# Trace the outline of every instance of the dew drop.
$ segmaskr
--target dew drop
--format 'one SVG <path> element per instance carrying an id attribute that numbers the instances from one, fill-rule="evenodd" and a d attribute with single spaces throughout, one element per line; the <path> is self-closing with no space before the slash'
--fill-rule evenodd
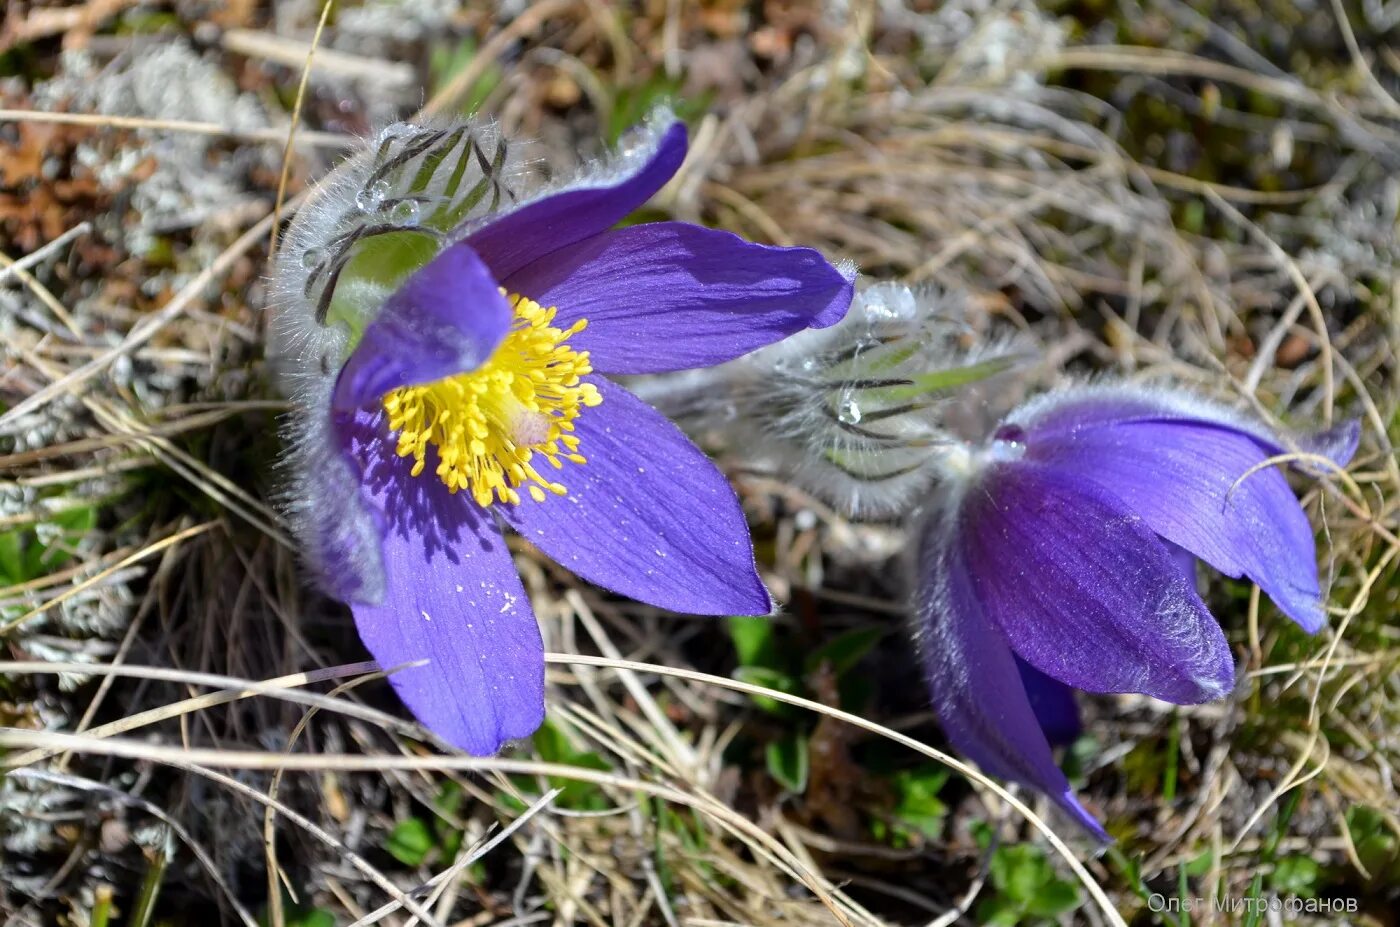
<path id="1" fill-rule="evenodd" d="M 379 180 L 361 189 L 355 196 L 355 205 L 362 211 L 369 212 L 376 210 L 390 191 L 389 184 L 383 180 Z"/>
<path id="2" fill-rule="evenodd" d="M 1015 425 L 1002 425 L 994 434 L 988 453 L 992 460 L 1001 461 L 1012 461 L 1021 459 L 1026 454 L 1026 433 L 1022 427 Z"/>
<path id="3" fill-rule="evenodd" d="M 1021 426 L 1013 424 L 999 426 L 995 432 L 993 438 L 995 441 L 1004 442 L 1012 444 L 1024 444 L 1026 439 L 1026 432 Z"/>
<path id="4" fill-rule="evenodd" d="M 841 397 L 838 407 L 838 418 L 842 423 L 850 425 L 860 422 L 863 416 L 862 410 L 858 400 L 849 392 Z"/>
<path id="5" fill-rule="evenodd" d="M 870 288 L 864 295 L 864 306 L 866 319 L 873 325 L 885 322 L 900 321 L 913 319 L 917 314 L 917 303 L 912 291 L 904 286 L 896 284 L 882 284 Z"/>
<path id="6" fill-rule="evenodd" d="M 390 212 L 390 221 L 397 225 L 408 227 L 414 227 L 418 225 L 420 216 L 420 211 L 418 203 L 412 200 L 401 200 L 395 203 Z"/>
<path id="7" fill-rule="evenodd" d="M 310 268 L 320 263 L 323 257 L 323 252 L 318 248 L 312 247 L 303 252 L 301 259 L 301 263 L 304 268 Z"/>
<path id="8" fill-rule="evenodd" d="M 379 144 L 394 140 L 405 134 L 409 127 L 403 123 L 394 123 L 381 130 L 377 137 L 376 142 Z"/>

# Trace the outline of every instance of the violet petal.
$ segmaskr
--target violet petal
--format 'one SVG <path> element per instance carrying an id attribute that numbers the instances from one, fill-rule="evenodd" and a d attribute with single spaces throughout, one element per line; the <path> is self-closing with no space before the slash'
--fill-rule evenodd
<path id="1" fill-rule="evenodd" d="M 1054 762 L 1051 749 L 1026 693 L 1014 654 L 981 609 L 976 591 L 955 547 L 936 542 L 926 547 L 921 562 L 922 580 L 919 620 L 924 632 L 920 649 L 934 705 L 949 741 L 991 775 L 1015 781 L 1044 792 L 1102 842 L 1109 839 L 1097 821 L 1080 805 L 1062 771 Z"/>
<path id="2" fill-rule="evenodd" d="M 1339 423 L 1327 429 L 1299 436 L 1296 443 L 1302 452 L 1321 456 L 1330 460 L 1338 466 L 1347 466 L 1358 449 L 1362 430 L 1360 421 L 1354 419 Z"/>
<path id="3" fill-rule="evenodd" d="M 1255 441 L 1268 457 L 1287 453 L 1289 442 L 1267 426 L 1233 409 L 1180 390 L 1123 383 L 1103 382 L 1044 394 L 1023 405 L 1008 418 L 1008 423 L 1029 433 L 1033 440 L 1057 435 L 1064 436 L 1089 427 L 1147 421 L 1174 422 L 1232 430 Z M 1345 466 L 1357 449 L 1361 432 L 1360 421 L 1349 420 L 1319 432 L 1291 435 L 1291 443 L 1300 451 L 1327 457 L 1339 466 Z"/>
<path id="4" fill-rule="evenodd" d="M 1204 422 L 1139 420 L 1034 436 L 1028 443 L 1028 457 L 1094 486 L 1122 502 L 1123 509 L 1141 516 L 1152 530 L 1230 576 L 1249 576 L 1281 609 L 1311 634 L 1325 623 L 1312 527 L 1279 468 L 1255 469 L 1267 456 L 1252 436 Z"/>
<path id="5" fill-rule="evenodd" d="M 1138 692 L 1185 705 L 1222 697 L 1233 686 L 1233 662 L 1224 635 L 1167 547 L 1137 516 L 1093 485 L 1027 459 L 992 467 L 969 491 L 960 514 L 960 540 L 976 596 L 1017 655 L 1041 671 L 1069 685 L 1092 692 Z"/>
<path id="6" fill-rule="evenodd" d="M 407 279 L 388 299 L 379 315 L 371 322 L 339 375 L 332 401 L 334 409 L 346 410 L 371 405 L 395 388 L 426 383 L 476 368 L 486 361 L 502 340 L 511 325 L 512 311 L 487 267 L 469 247 L 458 245 L 448 248 Z"/>
<path id="7" fill-rule="evenodd" d="M 701 367 L 725 362 L 809 327 L 825 327 L 841 319 L 850 305 L 854 286 L 813 249 L 783 248 L 749 243 L 734 234 L 677 222 L 663 222 L 629 227 L 597 235 L 531 263 L 505 280 L 506 289 L 529 296 L 544 306 L 558 306 L 558 325 L 565 326 L 582 317 L 589 324 L 570 342 L 580 350 L 588 350 L 595 370 L 604 373 L 642 374 Z"/>
<path id="8" fill-rule="evenodd" d="M 378 602 L 383 600 L 385 585 L 379 541 L 383 531 L 381 512 L 365 504 L 360 493 L 346 491 L 358 483 L 360 476 L 355 464 L 340 448 L 327 442 L 327 449 L 334 447 L 334 453 L 299 472 L 293 491 L 298 495 L 290 504 L 304 508 L 304 517 L 298 522 L 305 526 L 299 540 L 308 547 L 307 556 L 317 569 L 323 587 L 341 602 Z"/>
<path id="9" fill-rule="evenodd" d="M 497 278 L 504 281 L 530 263 L 544 259 L 548 254 L 604 232 L 641 206 L 668 182 L 684 161 L 687 146 L 685 125 L 677 121 L 658 135 L 653 148 L 630 173 L 605 174 L 593 182 L 585 181 L 528 203 L 504 215 L 487 219 L 482 226 L 466 235 L 465 243 L 478 252 Z"/>
<path id="10" fill-rule="evenodd" d="M 1018 657 L 1016 663 L 1029 703 L 1048 742 L 1053 746 L 1065 746 L 1073 742 L 1082 732 L 1079 710 L 1071 688 L 1039 671 Z"/>
<path id="11" fill-rule="evenodd" d="M 664 417 L 620 387 L 598 377 L 590 377 L 604 398 L 600 406 L 585 409 L 574 422 L 585 464 L 567 464 L 555 477 L 568 489 L 567 495 L 497 507 L 504 519 L 519 533 L 565 567 L 598 586 L 661 608 L 698 615 L 767 615 L 771 610 L 770 598 L 757 573 L 747 524 L 733 489 L 711 461 Z"/>
<path id="12" fill-rule="evenodd" d="M 366 500 L 383 514 L 384 532 L 381 547 L 386 590 L 379 604 L 353 604 L 355 622 L 365 646 L 385 669 L 424 659 L 428 664 L 393 672 L 389 680 L 405 704 L 423 724 L 454 745 L 477 756 L 495 753 L 506 741 L 531 735 L 544 717 L 543 645 L 536 621 L 509 552 L 493 520 L 464 493 L 453 495 L 432 473 L 432 465 L 419 477 L 409 476 L 411 461 L 396 457 L 381 414 L 360 413 L 354 435 L 354 454 L 364 463 Z"/>

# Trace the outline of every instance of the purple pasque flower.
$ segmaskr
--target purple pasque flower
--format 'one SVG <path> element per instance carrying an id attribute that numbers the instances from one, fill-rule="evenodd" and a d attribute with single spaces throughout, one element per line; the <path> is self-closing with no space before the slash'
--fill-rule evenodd
<path id="1" fill-rule="evenodd" d="M 799 330 L 838 322 L 850 303 L 853 284 L 813 250 L 753 245 L 729 233 L 673 221 L 613 228 L 660 189 L 680 166 L 686 151 L 685 128 L 678 123 L 659 126 L 622 161 L 512 207 L 468 221 L 422 266 L 350 326 L 331 364 L 296 340 L 310 328 L 303 317 L 281 353 L 302 360 L 307 384 L 296 391 L 304 426 L 292 451 L 294 523 L 310 559 L 331 592 L 350 603 L 362 641 L 384 667 L 427 661 L 392 674 L 391 681 L 414 715 L 445 739 L 470 753 L 486 754 L 537 729 L 544 715 L 543 644 L 501 531 L 508 526 L 579 576 L 611 591 L 668 609 L 695 614 L 768 614 L 772 602 L 756 571 L 747 525 L 734 492 L 711 462 L 665 418 L 602 375 L 654 373 L 724 362 Z M 431 175 L 435 167 L 414 167 L 428 143 L 407 142 L 400 156 L 391 142 L 381 160 L 407 179 Z M 322 299 L 321 316 L 330 321 L 348 315 L 339 294 Z M 469 168 L 495 169 L 490 157 L 462 156 Z"/>
<path id="2" fill-rule="evenodd" d="M 936 709 L 950 740 L 989 773 L 1042 790 L 1101 839 L 1107 836 L 1078 801 L 1052 757 L 1050 742 L 1073 738 L 1078 721 L 1066 686 L 1098 693 L 1139 693 L 1182 705 L 1223 697 L 1235 684 L 1232 657 L 1224 635 L 1196 590 L 1196 558 L 1231 577 L 1248 577 L 1306 632 L 1315 633 L 1325 621 L 1312 528 L 1279 468 L 1257 466 L 1285 449 L 1280 436 L 1232 411 L 1179 392 L 1103 383 L 1041 396 L 1008 415 L 985 446 L 952 454 L 942 494 L 922 533 L 919 621 L 923 659 Z M 1296 442 L 1296 447 L 1343 464 L 1355 453 L 1360 428 L 1351 423 Z"/>

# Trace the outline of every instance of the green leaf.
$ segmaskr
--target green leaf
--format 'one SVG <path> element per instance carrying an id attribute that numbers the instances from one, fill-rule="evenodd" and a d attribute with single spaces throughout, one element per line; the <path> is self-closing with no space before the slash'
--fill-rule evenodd
<path id="1" fill-rule="evenodd" d="M 740 666 L 733 674 L 738 681 L 788 694 L 795 694 L 800 690 L 797 681 L 787 674 L 774 669 L 758 666 Z M 784 715 L 788 713 L 790 706 L 766 696 L 756 695 L 752 698 L 756 707 L 773 714 Z"/>
<path id="2" fill-rule="evenodd" d="M 809 779 L 810 769 L 809 745 L 807 739 L 801 735 L 795 735 L 786 739 L 768 744 L 765 752 L 767 767 L 771 776 L 790 792 L 800 794 L 805 791 Z"/>
<path id="3" fill-rule="evenodd" d="M 1346 819 L 1349 831 L 1353 840 L 1359 840 L 1382 832 L 1384 825 L 1384 818 L 1378 810 L 1366 805 L 1357 805 L 1348 809 L 1346 813 Z"/>
<path id="4" fill-rule="evenodd" d="M 979 902 L 976 909 L 977 923 L 983 927 L 1014 927 L 1021 921 L 1024 907 L 1012 899 L 1003 895 L 987 896 Z"/>
<path id="5" fill-rule="evenodd" d="M 870 391 L 871 398 L 883 402 L 904 402 L 932 394 L 944 392 L 989 378 L 1008 369 L 1015 364 L 1016 358 L 996 358 L 962 367 L 930 372 L 912 377 L 909 385 L 877 388 Z"/>
<path id="6" fill-rule="evenodd" d="M 1388 828 L 1384 818 L 1378 810 L 1363 804 L 1349 809 L 1346 814 L 1347 826 L 1359 860 L 1374 880 L 1384 880 L 1395 871 L 1400 872 L 1400 843 Z"/>
<path id="7" fill-rule="evenodd" d="M 407 866 L 415 867 L 420 866 L 436 845 L 431 829 L 427 822 L 416 816 L 398 823 L 385 841 L 385 850 L 396 859 Z"/>
<path id="8" fill-rule="evenodd" d="M 533 745 L 542 760 L 551 763 L 567 763 L 572 757 L 575 752 L 564 733 L 556 725 L 546 720 L 532 737 Z"/>
<path id="9" fill-rule="evenodd" d="M 1214 853 L 1208 848 L 1185 865 L 1185 872 L 1189 877 L 1198 878 L 1208 873 L 1214 860 Z"/>
<path id="10" fill-rule="evenodd" d="M 929 839 L 936 839 L 942 834 L 948 806 L 936 796 L 949 778 L 950 772 L 942 767 L 928 766 L 913 770 L 901 771 L 894 776 L 893 784 L 900 797 L 892 815 L 909 829 Z"/>
<path id="11" fill-rule="evenodd" d="M 433 802 L 434 809 L 444 816 L 450 818 L 458 815 L 464 799 L 464 794 L 461 787 L 454 781 L 449 780 L 444 782 Z M 442 822 L 446 827 L 446 822 Z"/>
<path id="12" fill-rule="evenodd" d="M 428 263 L 438 252 L 438 242 L 424 231 L 402 230 L 365 238 L 354 245 L 335 286 L 327 314 L 327 319 L 342 322 L 350 328 L 352 341 L 357 343 L 363 333 L 361 329 L 365 321 L 362 303 L 368 293 L 389 293 L 398 287 L 408 276 Z"/>
<path id="13" fill-rule="evenodd" d="M 306 907 L 292 903 L 285 889 L 282 893 L 283 901 L 282 924 L 286 927 L 335 927 L 336 921 L 332 912 L 318 907 Z M 268 927 L 270 914 L 265 910 L 258 918 L 258 923 L 264 927 Z"/>
<path id="14" fill-rule="evenodd" d="M 993 854 L 990 866 L 992 884 L 1000 891 L 1027 905 L 1036 895 L 1041 887 L 1053 879 L 1053 872 L 1048 862 L 1036 847 L 1025 844 L 1001 847 Z"/>
<path id="15" fill-rule="evenodd" d="M 657 73 L 638 84 L 618 87 L 614 93 L 612 110 L 607 114 L 606 127 L 609 142 L 615 144 L 628 129 L 640 122 L 660 104 L 670 105 L 677 117 L 684 121 L 707 110 L 710 93 L 697 100 L 686 100 L 680 96 L 685 77 Z"/>
<path id="16" fill-rule="evenodd" d="M 451 822 L 457 818 L 464 796 L 461 788 L 456 782 L 448 780 L 441 786 L 432 806 L 437 813 L 431 823 L 444 859 L 455 859 L 461 847 L 463 839 L 462 831 Z"/>
<path id="17" fill-rule="evenodd" d="M 1081 903 L 1078 888 L 1075 884 L 1063 880 L 1055 879 L 1039 888 L 1026 907 L 1027 913 L 1042 917 L 1057 917 L 1077 907 Z"/>
<path id="18" fill-rule="evenodd" d="M 814 673 L 824 664 L 829 664 L 832 670 L 838 678 L 853 669 L 870 651 L 886 633 L 886 628 L 878 626 L 864 627 L 844 632 L 809 654 L 805 662 L 805 673 Z"/>
<path id="19" fill-rule="evenodd" d="M 755 666 L 778 668 L 778 655 L 774 638 L 776 627 L 773 621 L 766 617 L 732 616 L 726 619 L 727 630 L 734 645 L 739 665 L 744 667 Z"/>
<path id="20" fill-rule="evenodd" d="M 1278 894 L 1294 895 L 1306 898 L 1315 897 L 1322 874 L 1322 869 L 1319 863 L 1307 856 L 1291 855 L 1278 860 L 1270 880 L 1271 886 Z"/>
<path id="21" fill-rule="evenodd" d="M 24 551 L 24 569 L 27 579 L 43 576 L 60 569 L 72 559 L 73 548 L 96 526 L 97 510 L 91 505 L 81 505 L 58 512 L 46 519 L 47 524 L 60 529 L 54 536 L 48 537 L 46 532 L 42 534 L 36 529 L 31 542 Z M 46 541 L 41 541 L 40 537 L 46 537 Z"/>
<path id="22" fill-rule="evenodd" d="M 335 927 L 336 922 L 334 916 L 330 911 L 319 908 L 311 908 L 286 918 L 285 923 L 288 927 Z"/>
<path id="23" fill-rule="evenodd" d="M 1061 765 L 1067 777 L 1076 784 L 1082 782 L 1094 758 L 1100 753 L 1100 746 L 1096 738 L 1090 734 L 1082 734 L 1065 749 Z"/>
<path id="24" fill-rule="evenodd" d="M 1110 846 L 1106 853 L 1106 858 L 1123 877 L 1127 885 L 1144 901 L 1148 900 L 1152 893 L 1149 888 L 1144 882 L 1141 875 L 1142 864 L 1140 858 L 1128 858 L 1117 846 Z"/>
<path id="25" fill-rule="evenodd" d="M 607 770 L 612 767 L 596 753 L 575 749 L 565 733 L 558 726 L 546 721 L 533 737 L 533 743 L 542 760 L 586 769 Z M 547 779 L 550 787 L 563 790 L 556 801 L 560 807 L 576 810 L 600 810 L 608 805 L 597 784 L 553 776 Z"/>
<path id="26" fill-rule="evenodd" d="M 30 577 L 23 576 L 22 533 L 19 529 L 0 533 L 0 578 L 8 585 L 18 584 L 27 581 Z"/>

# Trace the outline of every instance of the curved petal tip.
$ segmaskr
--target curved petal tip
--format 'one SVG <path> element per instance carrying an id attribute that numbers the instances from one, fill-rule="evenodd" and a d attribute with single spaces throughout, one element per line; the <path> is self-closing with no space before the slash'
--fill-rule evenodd
<path id="1" fill-rule="evenodd" d="M 473 369 L 486 361 L 509 330 L 513 311 L 484 263 L 469 247 L 460 244 L 447 249 L 407 279 L 386 301 L 378 316 L 369 325 L 339 375 L 331 402 L 336 410 L 349 410 L 372 404 L 388 392 L 401 387 L 427 383 Z"/>
<path id="2" fill-rule="evenodd" d="M 1071 788 L 1058 795 L 1051 796 L 1055 804 L 1068 814 L 1071 818 L 1093 836 L 1101 847 L 1105 847 L 1115 842 L 1098 821 L 1081 803 Z"/>
<path id="3" fill-rule="evenodd" d="M 1351 460 L 1358 448 L 1362 431 L 1360 419 L 1351 419 L 1324 430 L 1300 437 L 1298 441 L 1299 448 L 1307 453 L 1318 455 L 1327 458 L 1340 467 L 1345 467 Z"/>

